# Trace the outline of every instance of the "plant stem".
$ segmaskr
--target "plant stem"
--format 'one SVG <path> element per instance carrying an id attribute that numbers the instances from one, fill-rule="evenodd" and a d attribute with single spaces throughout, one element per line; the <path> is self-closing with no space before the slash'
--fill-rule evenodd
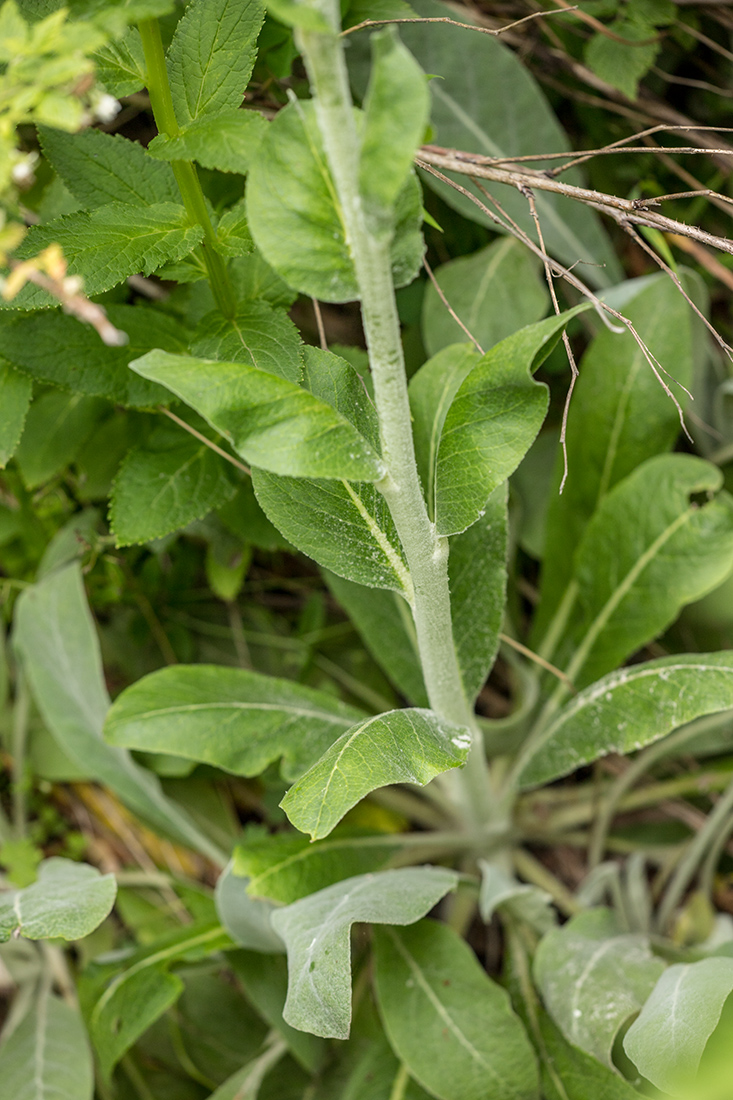
<path id="1" fill-rule="evenodd" d="M 212 291 L 218 307 L 225 318 L 232 319 L 236 313 L 236 301 L 225 262 L 217 249 L 217 240 L 195 166 L 191 161 L 175 160 L 171 164 L 185 208 L 191 220 L 202 227 L 204 234 L 202 253 Z M 139 21 L 138 28 L 142 39 L 147 75 L 147 87 L 158 132 L 170 138 L 176 138 L 181 132 L 176 118 L 159 26 L 156 18 Z"/>
<path id="2" fill-rule="evenodd" d="M 363 323 L 374 382 L 376 408 L 379 416 L 382 453 L 387 472 L 377 486 L 386 499 L 404 550 L 414 588 L 413 614 L 421 662 L 431 707 L 444 718 L 471 730 L 473 741 L 466 768 L 456 775 L 458 790 L 452 777 L 440 777 L 470 820 L 482 821 L 492 812 L 491 785 L 481 735 L 464 691 L 453 638 L 447 566 L 448 539 L 438 534 L 428 515 L 416 466 L 405 369 L 391 270 L 391 234 L 374 234 L 366 224 L 358 183 L 360 151 L 342 45 L 338 36 L 339 12 L 337 0 L 323 0 L 334 33 L 297 32 L 297 42 L 303 53 L 315 101 L 317 118 L 341 211 L 341 216 L 360 291 Z"/>
<path id="3" fill-rule="evenodd" d="M 13 783 L 12 792 L 14 833 L 19 838 L 23 838 L 26 833 L 27 820 L 26 803 L 26 781 L 25 774 L 26 754 L 30 700 L 27 682 L 23 670 L 18 667 L 13 715 L 12 746 L 12 765 Z"/>

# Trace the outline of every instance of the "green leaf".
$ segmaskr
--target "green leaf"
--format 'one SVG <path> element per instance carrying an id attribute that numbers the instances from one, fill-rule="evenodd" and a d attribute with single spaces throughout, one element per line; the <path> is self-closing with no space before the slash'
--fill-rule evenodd
<path id="1" fill-rule="evenodd" d="M 180 203 L 180 197 L 173 173 L 169 166 L 156 162 L 140 144 L 118 135 L 113 136 L 89 127 L 73 135 L 49 127 L 39 127 L 39 134 L 44 155 L 70 191 L 86 211 L 111 203 L 145 207 L 161 203 Z"/>
<path id="2" fill-rule="evenodd" d="M 733 497 L 723 492 L 715 499 L 709 499 L 724 481 L 719 468 L 691 455 L 675 454 L 650 458 L 605 497 L 588 526 L 575 558 L 575 575 L 581 619 L 575 636 L 581 640 L 572 678 L 580 688 L 619 665 L 626 657 L 660 634 L 677 616 L 681 608 L 711 591 L 728 576 L 733 548 Z M 701 492 L 708 494 L 708 502 L 700 506 L 690 497 Z"/>
<path id="3" fill-rule="evenodd" d="M 132 26 L 120 40 L 110 42 L 95 54 L 95 76 L 108 93 L 118 98 L 131 95 L 143 88 L 147 79 L 143 47 L 138 30 Z"/>
<path id="4" fill-rule="evenodd" d="M 73 459 L 94 428 L 96 423 L 105 409 L 105 403 L 99 399 L 53 391 L 40 395 L 30 407 L 15 458 L 27 488 L 35 488 L 63 471 Z"/>
<path id="5" fill-rule="evenodd" d="M 13 455 L 20 441 L 32 395 L 32 384 L 26 377 L 7 362 L 0 358 L 0 469 L 4 467 Z"/>
<path id="6" fill-rule="evenodd" d="M 480 518 L 489 496 L 516 468 L 537 434 L 544 418 L 548 401 L 547 387 L 532 380 L 531 372 L 549 353 L 564 327 L 575 313 L 588 308 L 581 306 L 527 327 L 507 338 L 484 355 L 471 369 L 459 386 L 445 415 L 438 446 L 435 474 L 435 520 L 439 533 L 448 535 L 462 532 Z"/>
<path id="7" fill-rule="evenodd" d="M 150 156 L 164 161 L 193 160 L 208 169 L 244 174 L 248 172 L 267 128 L 267 122 L 260 113 L 230 107 L 214 115 L 207 114 L 186 126 L 177 137 L 158 136 L 147 146 Z"/>
<path id="8" fill-rule="evenodd" d="M 33 256 L 52 243 L 60 244 L 68 263 L 69 274 L 84 278 L 84 294 L 92 297 L 110 289 L 129 276 L 141 272 L 148 274 L 169 261 L 182 259 L 202 240 L 203 231 L 199 225 L 191 225 L 183 207 L 173 203 L 159 203 L 145 208 L 114 202 L 91 211 L 73 213 L 41 226 L 32 226 L 17 253 L 19 260 Z M 46 291 L 29 283 L 10 304 L 16 308 L 29 309 L 58 304 Z"/>
<path id="9" fill-rule="evenodd" d="M 400 835 L 374 835 L 342 826 L 326 840 L 314 842 L 299 834 L 290 832 L 249 837 L 234 851 L 234 870 L 237 875 L 247 876 L 247 892 L 254 897 L 265 897 L 281 903 L 288 904 L 351 876 L 379 870 L 401 846 Z"/>
<path id="10" fill-rule="evenodd" d="M 167 64 L 177 122 L 183 127 L 194 120 L 216 115 L 224 108 L 240 107 L 254 65 L 257 39 L 264 18 L 265 8 L 261 0 L 194 0 L 188 6 L 177 27 L 167 54 Z"/>
<path id="11" fill-rule="evenodd" d="M 659 41 L 648 41 L 657 38 L 654 26 L 641 20 L 631 19 L 615 19 L 608 28 L 612 33 L 634 44 L 630 45 L 600 33 L 593 34 L 587 42 L 584 53 L 586 65 L 603 81 L 615 88 L 632 101 L 637 99 L 639 81 L 652 66 L 660 48 Z"/>
<path id="12" fill-rule="evenodd" d="M 154 351 L 131 363 L 131 368 L 144 377 L 163 384 L 202 415 L 214 428 L 225 436 L 240 455 L 255 466 L 288 476 L 378 480 L 383 474 L 382 463 L 364 438 L 335 410 L 297 385 L 245 364 L 216 362 Z"/>
<path id="13" fill-rule="evenodd" d="M 501 158 L 569 150 L 569 142 L 538 84 L 514 51 L 495 38 L 456 27 L 414 23 L 400 26 L 401 37 L 424 71 L 442 78 L 431 80 L 433 141 L 440 146 Z M 550 253 L 568 265 L 579 263 L 580 276 L 595 285 L 610 285 L 624 277 L 608 238 L 596 214 L 572 200 L 538 191 L 535 197 L 545 243 Z M 513 188 L 489 183 L 488 188 L 500 201 L 505 211 L 534 239 L 536 232 L 525 197 Z M 497 228 L 470 200 L 426 173 L 425 183 L 440 194 L 447 204 L 475 222 Z M 362 90 L 366 85 L 367 44 L 352 40 L 350 65 Z M 420 17 L 456 18 L 455 9 L 434 0 L 414 0 L 412 5 Z M 583 185 L 583 177 L 576 169 L 562 175 L 568 183 Z M 470 13 L 462 10 L 459 21 L 471 22 Z M 457 181 L 463 186 L 466 176 L 456 176 Z"/>
<path id="14" fill-rule="evenodd" d="M 325 693 L 288 681 L 241 669 L 210 665 L 179 665 L 158 670 L 142 678 L 123 691 L 114 702 L 105 723 L 105 735 L 110 743 L 146 751 L 170 753 L 212 764 L 234 774 L 257 775 L 273 762 L 282 759 L 282 773 L 287 780 L 294 780 L 312 765 L 344 730 L 348 729 L 362 716 L 360 712 Z"/>
<path id="15" fill-rule="evenodd" d="M 237 363 L 245 363 L 294 383 L 299 383 L 302 375 L 301 340 L 297 329 L 283 309 L 274 308 L 264 301 L 242 302 L 233 320 L 225 319 L 218 310 L 208 314 L 199 322 L 191 344 L 191 351 L 197 357 Z"/>
<path id="16" fill-rule="evenodd" d="M 733 958 L 718 957 L 704 959 L 695 963 L 672 965 L 663 973 L 638 1016 L 624 1037 L 624 1049 L 642 1075 L 660 1090 L 673 1096 L 690 1095 L 706 1044 L 718 1024 L 724 1004 L 733 990 Z"/>
<path id="17" fill-rule="evenodd" d="M 350 928 L 354 922 L 407 925 L 419 920 L 457 883 L 457 873 L 443 868 L 425 866 L 391 870 L 350 878 L 293 903 L 273 914 L 273 926 L 285 941 L 288 949 L 289 988 L 283 1016 L 291 1026 L 317 1035 L 345 1039 L 349 1034 L 351 1010 Z"/>
<path id="18" fill-rule="evenodd" d="M 615 333 L 602 326 L 583 357 L 568 416 L 567 433 L 568 477 L 562 494 L 550 491 L 540 605 L 532 636 L 541 639 L 573 575 L 573 557 L 587 523 L 607 493 L 647 459 L 672 447 L 680 431 L 678 411 L 663 389 L 639 347 L 629 332 Z M 662 274 L 628 282 L 624 289 L 632 298 L 616 304 L 614 291 L 610 300 L 629 318 L 650 351 L 675 380 L 687 387 L 691 386 L 693 366 L 693 331 L 691 310 L 670 280 Z M 559 485 L 563 457 L 558 455 L 555 482 Z M 686 396 L 677 385 L 673 387 L 684 408 Z"/>
<path id="19" fill-rule="evenodd" d="M 653 742 L 697 717 L 733 708 L 733 655 L 722 652 L 710 654 L 687 654 L 675 655 L 619 669 L 580 692 L 552 721 L 523 767 L 519 781 L 524 788 L 553 780 L 611 752 L 626 754 Z"/>
<path id="20" fill-rule="evenodd" d="M 235 873 L 235 861 L 231 860 L 217 881 L 215 895 L 217 913 L 225 929 L 236 943 L 253 951 L 269 953 L 284 951 L 284 944 L 272 927 L 270 918 L 275 908 L 270 901 L 250 896 L 247 890 L 250 879 Z"/>
<path id="21" fill-rule="evenodd" d="M 369 85 L 364 103 L 364 127 L 361 145 L 359 171 L 359 186 L 367 215 L 376 218 L 376 226 L 390 225 L 393 206 L 411 171 L 414 153 L 421 143 L 428 120 L 430 99 L 425 75 L 413 57 L 400 41 L 395 27 L 388 27 L 371 35 L 372 65 Z"/>
<path id="22" fill-rule="evenodd" d="M 14 1100 L 47 1100 L 50 1096 L 56 1100 L 92 1100 L 94 1089 L 94 1070 L 91 1052 L 84 1026 L 78 1013 L 58 997 L 47 994 L 41 996 L 21 1022 L 5 1040 L 0 1050 L 0 1074 L 6 1095 Z"/>
<path id="23" fill-rule="evenodd" d="M 308 771 L 290 788 L 281 803 L 292 824 L 301 831 L 309 833 L 314 840 L 327 836 L 347 812 L 368 793 L 380 787 L 396 783 L 413 783 L 423 786 L 436 776 L 464 763 L 471 743 L 469 731 L 442 720 L 430 710 L 418 709 L 393 710 L 362 721 L 346 731 Z"/>
<path id="24" fill-rule="evenodd" d="M 93 866 L 55 857 L 43 861 L 39 866 L 37 882 L 22 889 L 0 893 L 0 943 L 18 935 L 31 940 L 52 939 L 78 940 L 90 934 L 110 913 L 116 897 L 116 881 L 113 874 L 101 875 Z"/>
<path id="25" fill-rule="evenodd" d="M 547 289 L 538 272 L 537 262 L 520 241 L 510 237 L 496 241 L 477 252 L 442 264 L 435 272 L 437 282 L 452 308 L 482 348 L 487 350 L 519 329 L 540 320 L 546 313 L 549 302 Z M 432 283 L 428 283 L 423 301 L 421 328 L 424 344 L 429 356 L 433 356 L 449 344 L 466 341 L 466 333 L 450 315 Z"/>
<path id="26" fill-rule="evenodd" d="M 404 931 L 389 929 L 376 931 L 376 990 L 380 1009 L 390 1044 L 415 1079 L 438 1100 L 524 1100 L 538 1099 L 538 1073 L 534 1054 L 521 1022 L 512 1009 L 507 992 L 490 979 L 467 944 L 451 928 L 431 920 Z"/>
<path id="27" fill-rule="evenodd" d="M 620 1076 L 618 1072 L 603 1065 L 596 1059 L 567 1042 L 550 1017 L 539 1007 L 538 1019 L 542 1042 L 541 1074 L 547 1100 L 588 1100 L 589 1095 L 595 1100 L 640 1100 L 640 1094 Z"/>
<path id="28" fill-rule="evenodd" d="M 126 305 L 113 305 L 105 308 L 110 321 L 128 335 L 128 343 L 121 347 L 108 347 L 92 328 L 57 310 L 27 315 L 5 315 L 0 325 L 0 338 L 4 352 L 13 363 L 32 378 L 85 396 L 104 397 L 116 405 L 135 408 L 151 408 L 172 402 L 170 392 L 162 387 L 142 379 L 128 369 L 128 362 L 155 347 L 172 352 L 184 351 L 187 337 L 177 320 L 162 313 Z"/>
<path id="29" fill-rule="evenodd" d="M 312 101 L 296 101 L 280 111 L 269 126 L 249 175 L 247 191 L 249 222 L 256 244 L 268 262 L 294 289 L 324 301 L 341 302 L 357 300 L 359 293 L 340 209 L 337 202 Z M 395 211 L 395 231 L 392 247 L 393 277 L 397 287 L 412 281 L 419 269 L 424 248 L 421 234 L 422 204 L 416 178 L 411 174 L 398 196 Z"/>
<path id="30" fill-rule="evenodd" d="M 280 22 L 288 26 L 298 27 L 303 30 L 329 34 L 338 28 L 334 28 L 330 8 L 326 12 L 317 0 L 269 0 L 267 6 L 272 15 Z"/>
<path id="31" fill-rule="evenodd" d="M 98 641 L 86 600 L 79 567 L 77 563 L 50 574 L 39 583 L 24 590 L 17 603 L 14 638 L 42 717 L 51 733 L 73 762 L 91 777 L 109 786 L 127 807 L 164 833 L 204 854 L 218 864 L 222 861 L 219 851 L 198 829 L 185 811 L 164 795 L 155 776 L 137 764 L 128 753 L 106 745 L 102 739 L 102 728 L 109 705 L 103 674 Z"/>
<path id="32" fill-rule="evenodd" d="M 217 233 L 216 248 L 224 257 L 233 258 L 248 254 L 254 250 L 254 243 L 250 234 L 246 214 L 246 202 L 243 197 L 223 215 L 219 222 Z"/>
<path id="33" fill-rule="evenodd" d="M 425 707 L 429 705 L 417 648 L 417 641 L 414 624 L 409 606 L 397 592 L 364 587 L 331 573 L 323 573 L 327 585 L 356 627 L 367 650 L 397 689 L 413 704 Z"/>
<path id="34" fill-rule="evenodd" d="M 664 962 L 652 954 L 647 935 L 621 932 L 614 913 L 604 907 L 583 911 L 560 928 L 550 931 L 541 941 L 534 960 L 534 977 L 549 1013 L 568 1041 L 612 1068 L 611 1051 L 617 1032 L 627 1019 L 640 1009 L 665 968 Z"/>
<path id="35" fill-rule="evenodd" d="M 168 972 L 166 963 L 155 966 L 148 966 L 140 970 L 132 969 L 115 980 L 94 1008 L 90 1020 L 90 1032 L 104 1078 L 108 1081 L 116 1064 L 144 1032 L 178 1000 L 185 989 L 181 978 Z"/>
<path id="36" fill-rule="evenodd" d="M 163 426 L 154 432 L 144 447 L 131 450 L 123 461 L 115 479 L 110 506 L 110 526 L 118 547 L 147 542 L 178 530 L 194 520 L 201 518 L 233 497 L 236 489 L 229 464 L 207 446 L 187 433 Z"/>
<path id="37" fill-rule="evenodd" d="M 497 910 L 504 907 L 512 919 L 526 922 L 539 933 L 543 934 L 551 929 L 557 921 L 551 908 L 552 896 L 537 886 L 521 883 L 508 874 L 499 866 L 481 858 L 478 862 L 481 872 L 481 883 L 479 897 L 479 908 L 483 922 L 488 923 Z"/>

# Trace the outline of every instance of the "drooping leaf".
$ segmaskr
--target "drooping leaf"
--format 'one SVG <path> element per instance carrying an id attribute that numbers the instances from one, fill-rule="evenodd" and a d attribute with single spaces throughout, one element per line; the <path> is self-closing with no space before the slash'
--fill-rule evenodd
<path id="1" fill-rule="evenodd" d="M 250 170 L 247 191 L 249 219 L 256 244 L 272 267 L 295 289 L 324 301 L 339 302 L 356 300 L 359 293 L 349 249 L 312 102 L 298 101 L 281 110 L 271 124 L 258 150 L 257 160 Z M 415 177 L 410 175 L 398 196 L 395 209 L 395 230 L 391 253 L 395 286 L 402 286 L 414 279 L 422 259 L 423 245 L 420 229 L 422 218 L 419 188 Z"/>
<path id="2" fill-rule="evenodd" d="M 217 880 L 215 895 L 217 913 L 223 926 L 235 942 L 248 950 L 268 953 L 285 951 L 283 943 L 272 927 L 270 918 L 275 907 L 269 900 L 251 897 L 247 891 L 249 879 L 234 872 L 234 860 L 230 862 Z"/>
<path id="3" fill-rule="evenodd" d="M 94 1089 L 94 1068 L 88 1039 L 80 1015 L 60 998 L 46 993 L 37 1002 L 0 1048 L 0 1073 L 6 1095 L 14 1100 L 47 1100 L 52 1097 L 56 1100 L 92 1100 Z"/>
<path id="4" fill-rule="evenodd" d="M 576 554 L 575 572 L 578 594 L 579 618 L 573 636 L 584 659 L 575 658 L 574 682 L 581 688 L 619 665 L 627 656 L 660 634 L 677 616 L 681 608 L 715 588 L 729 574 L 733 542 L 733 498 L 725 492 L 710 500 L 724 479 L 718 467 L 690 455 L 675 454 L 652 457 L 606 495 L 589 524 Z M 698 493 L 707 493 L 708 501 L 701 506 L 689 498 Z"/>
<path id="5" fill-rule="evenodd" d="M 129 365 L 144 377 L 164 385 L 198 412 L 230 441 L 238 453 L 255 466 L 288 476 L 376 480 L 383 475 L 382 463 L 364 438 L 336 411 L 295 384 L 246 364 L 214 362 L 154 350 Z"/>
<path id="6" fill-rule="evenodd" d="M 494 242 L 477 252 L 442 264 L 435 272 L 437 281 L 451 307 L 485 351 L 521 328 L 540 320 L 547 311 L 549 296 L 532 255 L 521 243 L 513 238 L 505 238 Z M 423 301 L 421 328 L 424 344 L 429 356 L 434 356 L 446 346 L 467 340 L 466 334 L 451 316 L 433 285 L 428 283 Z"/>
<path id="7" fill-rule="evenodd" d="M 637 1018 L 624 1037 L 624 1049 L 642 1075 L 663 1092 L 676 1096 L 691 1096 L 694 1092 L 695 1079 L 705 1047 L 720 1019 L 723 1007 L 733 989 L 733 958 L 719 957 L 703 959 L 697 962 L 670 966 L 661 976 Z"/>
<path id="8" fill-rule="evenodd" d="M 328 835 L 349 809 L 374 789 L 394 783 L 413 783 L 424 785 L 441 773 L 464 763 L 471 743 L 470 732 L 438 718 L 434 712 L 415 708 L 391 711 L 362 721 L 347 730 L 305 774 L 288 791 L 281 803 L 293 825 L 316 840 Z"/>
<path id="9" fill-rule="evenodd" d="M 115 479 L 110 506 L 110 526 L 118 547 L 146 542 L 177 530 L 224 504 L 234 496 L 236 488 L 228 463 L 203 443 L 181 430 L 172 431 L 164 426 L 154 432 L 144 447 L 132 449 L 123 461 Z"/>
<path id="10" fill-rule="evenodd" d="M 580 913 L 563 926 L 549 932 L 541 941 L 534 960 L 534 977 L 549 1013 L 568 1041 L 611 1067 L 611 1050 L 618 1030 L 628 1018 L 640 1009 L 665 968 L 664 962 L 653 955 L 646 934 L 621 932 L 614 912 L 604 908 L 594 908 Z"/>
<path id="11" fill-rule="evenodd" d="M 405 930 L 383 929 L 376 932 L 376 987 L 380 1009 L 390 1044 L 418 1082 L 440 1100 L 533 1100 L 538 1097 L 538 1073 L 534 1054 L 519 1018 L 513 1013 L 507 992 L 490 979 L 467 944 L 449 927 L 429 920 Z"/>
<path id="12" fill-rule="evenodd" d="M 177 27 L 167 54 L 167 63 L 175 112 L 178 123 L 183 127 L 195 120 L 216 115 L 224 108 L 240 107 L 254 65 L 257 38 L 265 15 L 264 3 L 258 0 L 195 0 L 187 8 Z"/>
<path id="13" fill-rule="evenodd" d="M 81 276 L 84 280 L 84 291 L 87 296 L 94 296 L 108 290 L 129 276 L 138 273 L 149 274 L 167 262 L 180 259 L 189 253 L 202 239 L 203 231 L 199 225 L 191 225 L 183 206 L 167 202 L 144 207 L 115 202 L 97 208 L 90 213 L 80 211 L 30 229 L 17 253 L 19 260 L 34 256 L 52 243 L 60 244 L 68 264 L 69 274 Z M 10 303 L 17 309 L 30 309 L 59 304 L 47 292 L 28 283 Z"/>
<path id="14" fill-rule="evenodd" d="M 195 160 L 207 169 L 245 174 L 249 170 L 267 128 L 266 120 L 257 112 L 230 108 L 213 115 L 207 114 L 186 126 L 179 135 L 173 138 L 161 135 L 153 139 L 148 148 L 149 155 L 162 161 Z"/>
<path id="15" fill-rule="evenodd" d="M 425 75 L 413 57 L 400 41 L 395 27 L 388 27 L 371 35 L 372 65 L 369 85 L 364 104 L 364 127 L 360 149 L 359 186 L 367 214 L 375 219 L 375 227 L 390 226 L 393 206 L 411 171 L 414 153 L 421 142 L 428 119 L 430 98 Z"/>
<path id="16" fill-rule="evenodd" d="M 435 522 L 440 533 L 449 535 L 462 532 L 480 517 L 489 496 L 516 468 L 537 434 L 544 418 L 548 400 L 547 387 L 534 381 L 530 373 L 548 355 L 571 316 L 587 307 L 582 305 L 523 329 L 502 341 L 476 363 L 461 382 L 444 417 L 437 453 L 435 475 Z"/>
<path id="17" fill-rule="evenodd" d="M 383 923 L 405 925 L 420 920 L 457 882 L 457 873 L 443 868 L 424 866 L 385 871 L 347 879 L 281 909 L 273 915 L 273 926 L 286 942 L 288 953 L 289 989 L 283 1016 L 291 1026 L 325 1037 L 348 1038 L 351 1012 L 350 958 L 350 928 L 354 922 Z"/>
<path id="18" fill-rule="evenodd" d="M 521 786 L 529 787 L 550 781 L 610 752 L 629 753 L 659 739 L 676 728 L 703 715 L 733 708 L 733 657 L 727 652 L 709 654 L 680 654 L 630 666 L 612 673 L 580 692 L 559 713 L 544 731 L 542 740 L 527 759 L 521 773 Z"/>
<path id="19" fill-rule="evenodd" d="M 627 330 L 620 334 L 602 327 L 579 363 L 580 374 L 570 406 L 567 429 L 568 477 L 562 495 L 551 491 L 540 602 L 533 638 L 541 639 L 573 573 L 573 557 L 585 527 L 606 494 L 645 460 L 671 448 L 680 431 L 678 411 L 663 389 L 638 344 Z M 676 381 L 689 388 L 692 380 L 693 356 L 692 311 L 669 279 L 664 274 L 629 282 L 627 291 L 632 297 L 616 306 L 632 323 L 649 350 Z M 688 398 L 679 386 L 671 385 L 683 408 Z M 557 459 L 556 484 L 560 477 L 561 454 Z"/>
<path id="20" fill-rule="evenodd" d="M 102 738 L 102 729 L 109 702 L 104 682 L 98 641 L 86 600 L 79 567 L 76 563 L 48 575 L 39 583 L 24 590 L 17 603 L 14 638 L 44 722 L 72 761 L 89 776 L 109 786 L 130 809 L 163 833 L 201 852 L 218 864 L 222 861 L 219 850 L 197 827 L 185 811 L 162 793 L 157 777 L 137 764 L 128 753 L 105 744 Z"/>
<path id="21" fill-rule="evenodd" d="M 210 665 L 178 665 L 158 670 L 135 682 L 120 694 L 110 709 L 105 725 L 105 737 L 113 744 L 147 751 L 169 753 L 212 764 L 234 774 L 257 775 L 282 756 L 281 768 L 285 779 L 295 779 L 311 766 L 341 734 L 362 717 L 362 713 L 327 694 L 289 681 L 242 669 Z"/>
<path id="22" fill-rule="evenodd" d="M 242 303 L 232 320 L 225 319 L 218 310 L 208 314 L 199 322 L 191 344 L 191 353 L 197 357 L 248 364 L 297 384 L 302 378 L 301 341 L 298 331 L 284 310 L 274 308 L 264 301 Z"/>
<path id="23" fill-rule="evenodd" d="M 304 836 L 292 832 L 271 834 L 260 837 L 249 837 L 234 851 L 234 869 L 237 875 L 247 876 L 247 893 L 254 897 L 265 897 L 285 904 L 289 904 L 345 878 L 380 870 L 401 845 L 399 835 L 373 835 L 344 826 L 336 831 L 327 839 L 313 843 Z"/>
<path id="24" fill-rule="evenodd" d="M 92 328 L 57 310 L 29 315 L 21 314 L 3 318 L 0 337 L 5 355 L 18 367 L 37 381 L 46 382 L 78 394 L 101 397 L 125 407 L 148 408 L 170 403 L 170 392 L 161 386 L 146 381 L 128 369 L 128 362 L 155 347 L 171 352 L 183 352 L 186 347 L 186 335 L 177 321 L 165 314 L 127 305 L 113 305 L 105 308 L 110 321 L 128 336 L 128 343 L 121 347 L 108 347 Z"/>
<path id="25" fill-rule="evenodd" d="M 39 133 L 44 154 L 63 182 L 85 210 L 91 210 L 109 203 L 120 203 L 145 207 L 160 203 L 180 203 L 180 195 L 171 168 L 154 160 L 138 142 L 90 128 L 71 134 L 49 127 L 41 127 Z"/>
<path id="26" fill-rule="evenodd" d="M 32 385 L 30 380 L 4 360 L 0 359 L 0 468 L 4 467 L 15 452 L 21 438 L 32 394 Z"/>
<path id="27" fill-rule="evenodd" d="M 516 54 L 498 39 L 456 27 L 415 23 L 400 26 L 401 37 L 424 71 L 442 78 L 431 80 L 433 140 L 440 146 L 497 157 L 556 152 L 569 148 L 568 141 L 539 86 Z M 623 276 L 597 215 L 572 200 L 538 191 L 534 195 L 548 252 L 568 264 L 578 264 L 581 277 L 596 285 L 611 285 Z M 487 184 L 507 212 L 531 237 L 536 235 L 526 198 L 511 187 Z M 425 172 L 424 179 L 451 206 L 470 219 L 496 228 L 471 201 Z M 412 6 L 420 17 L 455 17 L 455 12 L 447 5 L 430 0 L 415 0 Z M 359 86 L 365 87 L 366 44 L 353 46 L 355 72 L 360 59 Z M 562 176 L 570 183 L 583 184 L 582 174 L 572 170 Z M 470 13 L 461 11 L 460 22 L 471 22 Z M 465 184 L 465 176 L 456 176 L 457 182 Z"/>
<path id="28" fill-rule="evenodd" d="M 74 458 L 92 431 L 96 423 L 107 407 L 100 399 L 53 391 L 42 394 L 33 402 L 28 412 L 19 445 L 16 449 L 15 458 L 27 488 L 35 488 L 63 470 Z"/>
<path id="29" fill-rule="evenodd" d="M 57 857 L 44 860 L 39 866 L 37 882 L 20 890 L 13 890 L 0 893 L 0 942 L 5 942 L 12 936 L 22 936 L 30 940 L 53 939 L 78 940 L 89 934 L 106 918 L 113 906 L 116 894 L 116 881 L 113 874 L 102 875 L 92 866 Z"/>

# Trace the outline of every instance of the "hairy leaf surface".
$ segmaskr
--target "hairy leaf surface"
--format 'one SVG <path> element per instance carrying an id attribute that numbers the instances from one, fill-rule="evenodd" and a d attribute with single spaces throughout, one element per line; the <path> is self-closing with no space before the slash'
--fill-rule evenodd
<path id="1" fill-rule="evenodd" d="M 8 1097 L 20 1100 L 91 1100 L 94 1092 L 94 1069 L 90 1046 L 80 1015 L 60 998 L 49 994 L 43 994 L 0 1048 L 0 1075 Z"/>
<path id="2" fill-rule="evenodd" d="M 92 866 L 53 856 L 39 865 L 37 882 L 23 889 L 0 892 L 0 943 L 18 935 L 31 940 L 50 939 L 78 940 L 89 934 L 107 917 L 114 903 L 117 889 L 114 874 L 102 875 Z"/>

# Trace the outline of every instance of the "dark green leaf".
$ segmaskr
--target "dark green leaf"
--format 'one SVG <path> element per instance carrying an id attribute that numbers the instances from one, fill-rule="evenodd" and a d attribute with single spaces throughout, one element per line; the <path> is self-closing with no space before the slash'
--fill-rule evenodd
<path id="1" fill-rule="evenodd" d="M 148 148 L 151 156 L 163 161 L 194 160 L 209 169 L 244 174 L 249 170 L 267 128 L 266 120 L 258 112 L 229 108 L 211 116 L 207 114 L 186 126 L 178 136 L 172 138 L 161 135 L 153 139 Z"/>
<path id="2" fill-rule="evenodd" d="M 248 254 L 253 251 L 255 246 L 249 231 L 246 213 L 246 202 L 243 197 L 221 217 L 217 230 L 216 246 L 221 255 L 230 258 L 234 258 Z"/>
<path id="3" fill-rule="evenodd" d="M 640 1100 L 640 1094 L 625 1081 L 616 1070 L 603 1065 L 595 1058 L 567 1042 L 550 1017 L 539 1007 L 539 1025 L 542 1039 L 541 1068 L 543 1086 L 548 1100 L 588 1100 L 589 1095 L 595 1100 Z"/>
<path id="4" fill-rule="evenodd" d="M 114 980 L 95 1006 L 90 1019 L 90 1032 L 104 1077 L 108 1080 L 116 1064 L 144 1032 L 178 1000 L 184 989 L 183 981 L 176 975 L 169 973 L 165 962 L 155 966 L 146 966 L 138 971 L 134 966 Z"/>
<path id="5" fill-rule="evenodd" d="M 61 472 L 74 458 L 106 408 L 105 403 L 99 399 L 54 391 L 43 394 L 34 401 L 29 410 L 19 445 L 16 450 L 16 460 L 27 488 L 35 488 Z"/>
<path id="6" fill-rule="evenodd" d="M 22 936 L 30 940 L 53 939 L 78 940 L 89 934 L 107 917 L 113 906 L 117 889 L 114 874 L 101 875 L 93 866 L 55 857 L 44 861 L 39 865 L 37 881 L 24 889 L 0 892 L 0 942 L 5 942 L 11 937 Z"/>
<path id="7" fill-rule="evenodd" d="M 0 468 L 4 467 L 13 455 L 20 441 L 32 395 L 32 385 L 30 380 L 8 363 L 0 358 Z"/>
<path id="8" fill-rule="evenodd" d="M 104 85 L 106 91 L 118 98 L 131 95 L 141 90 L 146 82 L 147 76 L 143 48 L 139 33 L 136 28 L 130 28 L 121 39 L 109 43 L 95 54 L 95 74 L 98 81 Z"/>
<path id="9" fill-rule="evenodd" d="M 275 308 L 262 301 L 242 303 L 233 320 L 227 320 L 217 311 L 207 314 L 198 325 L 191 346 L 192 354 L 198 357 L 248 364 L 295 383 L 300 382 L 302 374 L 301 343 L 299 333 L 284 310 Z"/>

